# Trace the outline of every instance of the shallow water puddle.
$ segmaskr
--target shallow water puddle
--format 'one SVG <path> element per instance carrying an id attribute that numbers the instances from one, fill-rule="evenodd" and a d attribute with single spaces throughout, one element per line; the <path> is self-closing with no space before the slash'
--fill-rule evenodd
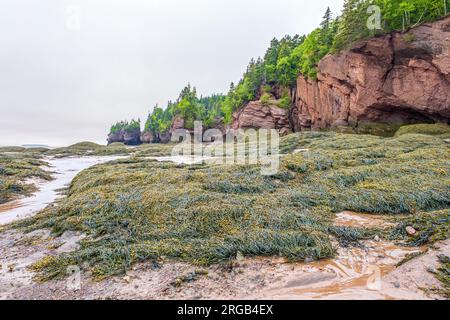
<path id="1" fill-rule="evenodd" d="M 321 281 L 308 286 L 298 286 L 289 290 L 286 294 L 296 298 L 333 299 L 337 298 L 342 299 L 393 299 L 397 297 L 390 296 L 383 292 L 383 277 L 390 272 L 395 269 L 395 265 L 408 253 L 420 251 L 418 248 L 404 248 L 398 247 L 389 243 L 371 241 L 365 243 L 366 249 L 357 248 L 345 249 L 339 249 L 338 258 L 312 263 L 305 267 L 313 272 L 335 275 L 327 281 Z"/>
<path id="2" fill-rule="evenodd" d="M 406 254 L 421 251 L 421 248 L 413 248 L 399 247 L 387 242 L 368 241 L 364 243 L 367 248 L 340 248 L 336 258 L 308 263 L 295 264 L 292 270 L 283 273 L 281 281 L 264 290 L 255 298 L 270 299 L 369 299 L 420 299 L 424 297 L 415 293 L 401 290 L 392 290 L 392 286 L 382 280 L 385 276 L 395 269 L 395 266 Z"/>
<path id="3" fill-rule="evenodd" d="M 146 157 L 147 159 L 156 160 L 160 162 L 172 162 L 176 164 L 189 164 L 187 165 L 195 164 L 199 164 L 205 161 L 212 159 L 212 158 L 197 156 L 159 156 L 157 157 Z"/>
<path id="4" fill-rule="evenodd" d="M 357 213 L 349 211 L 346 211 L 336 214 L 336 217 L 333 223 L 338 226 L 359 227 L 384 227 L 393 225 L 381 217 L 376 215 L 370 214 L 365 214 Z"/>
<path id="5" fill-rule="evenodd" d="M 383 281 L 384 277 L 395 269 L 396 264 L 402 260 L 407 254 L 423 251 L 423 248 L 401 247 L 390 242 L 370 240 L 363 242 L 363 247 L 338 248 L 337 258 L 307 263 L 296 264 L 294 270 L 283 277 L 283 284 L 278 284 L 263 293 L 263 298 L 276 299 L 416 299 L 424 297 L 414 292 L 399 290 L 392 290 L 392 286 Z M 384 219 L 378 216 L 348 212 L 344 212 L 336 215 L 335 225 L 358 227 L 377 227 L 389 225 Z"/>
<path id="6" fill-rule="evenodd" d="M 49 170 L 55 172 L 53 176 L 55 180 L 49 181 L 39 181 L 36 185 L 38 189 L 32 196 L 10 202 L 0 205 L 0 225 L 7 224 L 33 215 L 40 211 L 57 199 L 59 190 L 67 186 L 78 173 L 94 165 L 110 161 L 119 158 L 114 156 L 107 156 L 93 157 L 81 157 L 59 158 L 46 159 L 50 166 Z"/>

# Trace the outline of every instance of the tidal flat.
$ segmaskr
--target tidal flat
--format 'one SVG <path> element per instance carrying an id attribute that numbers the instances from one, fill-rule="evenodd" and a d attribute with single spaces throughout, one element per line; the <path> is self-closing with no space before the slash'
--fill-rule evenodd
<path id="1" fill-rule="evenodd" d="M 145 265 L 156 275 L 159 269 L 166 277 L 156 286 L 161 289 L 159 297 L 189 297 L 176 294 L 198 281 L 206 281 L 217 270 L 239 270 L 244 273 L 258 265 L 262 259 L 272 262 L 282 259 L 274 270 L 294 268 L 344 258 L 343 250 L 357 250 L 365 262 L 364 252 L 377 252 L 377 243 L 385 244 L 390 251 L 378 252 L 375 261 L 382 255 L 395 257 L 389 263 L 379 262 L 380 268 L 392 272 L 396 264 L 412 252 L 420 252 L 449 238 L 450 223 L 450 169 L 448 136 L 444 134 L 432 135 L 407 133 L 388 138 L 329 132 L 306 132 L 289 135 L 281 139 L 281 161 L 278 173 L 271 176 L 261 176 L 258 165 L 179 164 L 148 159 L 149 153 L 132 152 L 130 156 L 90 167 L 76 175 L 62 198 L 36 215 L 4 227 L 1 233 L 21 238 L 47 229 L 48 234 L 44 241 L 49 246 L 70 234 L 84 235 L 71 250 L 50 250 L 44 255 L 28 261 L 26 268 L 38 285 L 60 282 L 67 278 L 67 268 L 76 264 L 93 283 L 109 283 L 121 278 L 128 284 L 130 272 L 139 277 L 138 269 Z M 352 212 L 366 219 L 372 215 L 377 223 L 336 223 L 342 216 L 342 212 Z M 313 288 L 330 280 L 329 275 L 322 275 L 308 287 L 308 281 L 299 289 L 297 298 L 309 298 Z M 436 271 L 442 281 L 430 284 L 430 292 L 437 294 L 436 286 L 445 291 L 445 272 Z M 263 278 L 259 297 L 270 297 L 265 290 L 268 281 L 276 282 L 276 277 Z M 167 145 L 157 152 L 158 146 L 150 146 L 150 154 L 167 153 Z M 350 277 L 358 287 L 367 276 L 366 269 L 357 279 Z M 40 241 L 32 239 L 25 244 L 31 247 Z M 408 233 L 408 226 L 416 232 L 412 235 Z M 254 267 L 236 267 L 243 263 Z M 132 280 L 138 287 L 144 284 Z M 1 256 L 9 256 L 6 250 Z"/>

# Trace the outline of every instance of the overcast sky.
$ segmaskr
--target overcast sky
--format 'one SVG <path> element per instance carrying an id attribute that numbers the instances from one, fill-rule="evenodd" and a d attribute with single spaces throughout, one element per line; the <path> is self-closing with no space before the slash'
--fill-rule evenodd
<path id="1" fill-rule="evenodd" d="M 86 140 L 104 144 L 110 125 L 117 120 L 141 117 L 142 122 L 156 103 L 164 107 L 169 99 L 175 100 L 183 86 L 190 82 L 200 94 L 226 93 L 231 81 L 237 82 L 251 58 L 263 55 L 272 37 L 279 38 L 286 34 L 305 34 L 317 27 L 328 5 L 336 15 L 340 12 L 343 0 L 90 0 L 2 0 L 0 7 L 0 145 L 42 144 L 60 146 Z"/>

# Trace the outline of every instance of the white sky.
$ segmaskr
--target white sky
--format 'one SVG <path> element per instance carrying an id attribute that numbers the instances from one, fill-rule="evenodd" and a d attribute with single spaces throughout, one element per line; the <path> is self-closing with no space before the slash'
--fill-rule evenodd
<path id="1" fill-rule="evenodd" d="M 306 34 L 318 26 L 328 5 L 335 15 L 340 13 L 343 0 L 131 0 L 2 0 L 0 6 L 0 145 L 41 144 L 59 146 L 87 140 L 104 144 L 110 125 L 116 121 L 140 117 L 143 123 L 156 102 L 165 107 L 167 101 L 176 99 L 181 89 L 189 82 L 197 87 L 199 94 L 226 93 L 231 81 L 237 82 L 251 58 L 263 55 L 273 37 L 279 38 L 286 34 Z M 78 10 L 80 19 L 75 18 Z"/>

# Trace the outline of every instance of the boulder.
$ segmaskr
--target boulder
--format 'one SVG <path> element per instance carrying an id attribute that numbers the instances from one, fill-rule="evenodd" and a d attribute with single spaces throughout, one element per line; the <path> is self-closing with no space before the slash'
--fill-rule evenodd
<path id="1" fill-rule="evenodd" d="M 113 133 L 109 133 L 107 139 L 108 145 L 115 142 L 124 142 L 124 132 L 121 130 Z"/>

